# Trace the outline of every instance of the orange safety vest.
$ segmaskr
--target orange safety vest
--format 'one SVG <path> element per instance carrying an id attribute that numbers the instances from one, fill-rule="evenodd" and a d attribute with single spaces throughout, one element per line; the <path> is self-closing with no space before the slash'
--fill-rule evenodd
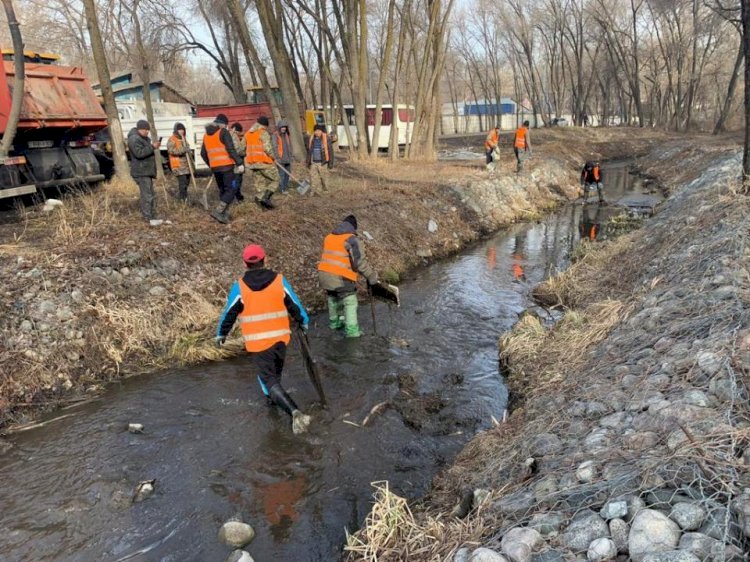
<path id="1" fill-rule="evenodd" d="M 177 156 L 170 154 L 169 158 L 170 170 L 178 170 L 181 166 L 182 160 L 182 156 Z M 183 145 L 183 142 L 180 136 L 173 134 L 170 140 L 173 140 L 177 149 L 181 149 Z"/>
<path id="2" fill-rule="evenodd" d="M 526 149 L 526 135 L 528 131 L 527 127 L 521 126 L 516 130 L 515 134 L 514 147 L 520 149 Z"/>
<path id="3" fill-rule="evenodd" d="M 261 127 L 253 131 L 248 131 L 245 136 L 246 144 L 246 151 L 245 164 L 272 164 L 274 161 L 272 157 L 266 154 L 261 137 L 261 133 L 265 130 Z"/>
<path id="4" fill-rule="evenodd" d="M 354 234 L 348 233 L 343 234 L 328 234 L 324 240 L 322 256 L 318 266 L 318 270 L 327 272 L 342 277 L 351 281 L 356 282 L 357 278 L 357 274 L 352 268 L 349 254 L 345 246 L 345 242 Z"/>
<path id="5" fill-rule="evenodd" d="M 486 139 L 484 144 L 486 151 L 492 150 L 498 144 L 499 138 L 499 132 L 493 128 L 489 135 L 490 136 L 489 140 Z"/>
<path id="6" fill-rule="evenodd" d="M 212 134 L 207 134 L 204 136 L 203 143 L 206 148 L 207 155 L 209 160 L 209 167 L 213 169 L 226 166 L 234 166 L 235 162 L 230 156 L 225 146 L 220 139 L 221 129 L 219 129 Z"/>
<path id="7" fill-rule="evenodd" d="M 327 133 L 322 133 L 320 138 L 322 142 L 323 152 L 326 162 L 330 160 L 329 155 L 328 144 Z M 312 150 L 313 143 L 315 138 L 314 134 L 310 136 L 308 148 L 310 150 Z"/>
<path id="8" fill-rule="evenodd" d="M 599 166 L 594 166 L 593 171 L 593 175 L 596 182 L 599 182 L 600 180 L 600 170 Z"/>
<path id="9" fill-rule="evenodd" d="M 283 140 L 281 134 L 277 134 L 277 154 L 279 158 L 283 157 L 283 144 L 284 146 Z"/>
<path id="10" fill-rule="evenodd" d="M 289 345 L 291 331 L 288 313 L 284 302 L 285 294 L 282 275 L 278 273 L 273 282 L 265 288 L 258 291 L 251 290 L 240 277 L 239 284 L 240 292 L 243 304 L 243 311 L 239 314 L 238 319 L 245 346 L 247 352 L 260 352 L 268 349 L 277 343 L 282 342 Z"/>

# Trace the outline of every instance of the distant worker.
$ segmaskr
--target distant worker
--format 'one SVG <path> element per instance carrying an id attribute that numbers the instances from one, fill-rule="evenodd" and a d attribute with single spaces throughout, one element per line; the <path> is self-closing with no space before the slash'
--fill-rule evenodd
<path id="1" fill-rule="evenodd" d="M 603 192 L 603 176 L 600 168 L 599 161 L 591 160 L 586 162 L 581 172 L 580 183 L 584 190 L 582 204 L 584 205 L 588 203 L 589 193 L 595 189 L 597 190 L 599 202 L 601 204 L 606 204 Z"/>
<path id="2" fill-rule="evenodd" d="M 252 174 L 256 195 L 255 200 L 263 209 L 272 209 L 276 206 L 270 201 L 279 183 L 279 174 L 275 160 L 275 153 L 270 135 L 268 131 L 269 121 L 266 116 L 260 116 L 245 135 L 246 149 L 245 164 Z"/>
<path id="3" fill-rule="evenodd" d="M 589 118 L 587 114 L 587 113 L 584 112 L 582 116 L 582 123 L 583 127 L 588 127 L 589 125 Z"/>
<path id="4" fill-rule="evenodd" d="M 514 151 L 517 162 L 517 168 L 516 172 L 519 173 L 523 168 L 523 162 L 527 156 L 531 155 L 531 146 L 529 136 L 529 121 L 527 120 L 515 131 L 514 142 Z"/>
<path id="5" fill-rule="evenodd" d="M 228 122 L 227 116 L 223 114 L 218 114 L 213 123 L 206 126 L 201 153 L 202 158 L 212 171 L 219 191 L 220 205 L 209 215 L 220 223 L 226 224 L 230 221 L 228 210 L 235 198 L 235 175 L 244 171 L 241 157 L 235 148 L 230 132 L 227 128 Z"/>
<path id="6" fill-rule="evenodd" d="M 364 249 L 357 235 L 357 218 L 353 215 L 349 215 L 324 239 L 322 256 L 318 266 L 319 281 L 321 288 L 326 291 L 329 316 L 329 327 L 333 330 L 345 329 L 345 337 L 356 338 L 361 336 L 358 321 L 357 279 L 358 274 L 364 276 L 370 286 L 378 284 L 378 276 L 365 257 Z"/>
<path id="7" fill-rule="evenodd" d="M 281 380 L 287 349 L 291 336 L 291 319 L 304 331 L 308 330 L 309 316 L 285 276 L 265 267 L 265 252 L 260 245 L 250 244 L 243 250 L 243 259 L 247 268 L 242 277 L 233 284 L 217 328 L 216 339 L 218 345 L 223 345 L 235 322 L 238 321 L 246 350 L 250 355 L 261 389 L 267 399 L 275 404 L 291 416 L 293 433 L 305 433 L 312 419 L 303 413 L 281 385 Z"/>
<path id="8" fill-rule="evenodd" d="M 234 122 L 229 130 L 236 150 L 240 157 L 244 160 L 246 153 L 246 145 L 243 133 L 243 126 L 238 122 Z M 244 197 L 241 191 L 244 176 L 244 172 L 235 174 L 235 197 L 238 202 L 242 202 Z"/>
<path id="9" fill-rule="evenodd" d="M 158 140 L 152 141 L 149 136 L 150 126 L 146 120 L 139 120 L 136 125 L 128 134 L 127 143 L 130 156 L 130 169 L 131 175 L 139 188 L 140 196 L 140 209 L 143 217 L 150 222 L 156 220 L 155 196 L 153 186 L 153 181 L 156 176 L 155 150 L 159 148 L 160 144 Z"/>
<path id="10" fill-rule="evenodd" d="M 289 183 L 293 158 L 293 153 L 291 139 L 288 124 L 286 120 L 280 119 L 277 129 L 273 136 L 273 144 L 276 150 L 276 161 L 279 167 L 279 179 L 278 192 L 282 194 L 286 193 Z"/>
<path id="11" fill-rule="evenodd" d="M 484 144 L 486 156 L 486 164 L 489 165 L 493 163 L 494 159 L 493 154 L 496 150 L 498 146 L 499 140 L 499 133 L 500 129 L 497 124 L 487 135 Z"/>
<path id="12" fill-rule="evenodd" d="M 173 175 L 177 178 L 178 186 L 177 198 L 182 201 L 187 201 L 187 197 L 188 187 L 190 183 L 190 164 L 187 159 L 191 157 L 191 149 L 186 140 L 186 129 L 183 123 L 178 122 L 174 124 L 173 133 L 168 140 L 167 147 L 170 168 Z"/>
<path id="13" fill-rule="evenodd" d="M 313 134 L 308 141 L 307 161 L 307 165 L 310 170 L 310 175 L 313 194 L 328 191 L 328 170 L 332 163 L 332 153 L 333 151 L 330 139 L 323 125 L 317 124 L 314 128 Z"/>

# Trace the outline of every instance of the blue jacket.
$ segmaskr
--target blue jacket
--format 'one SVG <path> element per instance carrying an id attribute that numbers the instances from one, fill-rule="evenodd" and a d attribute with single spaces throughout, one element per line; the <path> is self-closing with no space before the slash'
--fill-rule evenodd
<path id="1" fill-rule="evenodd" d="M 232 286 L 218 324 L 216 333 L 216 337 L 226 337 L 231 330 L 238 316 L 244 308 L 238 280 Z M 282 277 L 285 294 L 284 303 L 289 314 L 299 325 L 306 327 L 309 323 L 309 317 L 307 312 L 286 278 Z M 274 281 L 279 274 L 269 269 L 250 269 L 245 272 L 241 282 L 245 283 L 251 290 L 258 291 L 264 289 Z"/>

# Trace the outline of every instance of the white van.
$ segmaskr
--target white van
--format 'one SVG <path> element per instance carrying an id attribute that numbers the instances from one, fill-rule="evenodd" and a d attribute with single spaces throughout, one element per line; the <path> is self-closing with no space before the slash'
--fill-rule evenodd
<path id="1" fill-rule="evenodd" d="M 377 142 L 373 142 L 375 113 L 376 105 L 366 105 L 366 117 L 368 133 L 371 143 L 381 149 L 388 149 L 392 126 L 396 126 L 398 131 L 398 146 L 404 146 L 410 142 L 415 115 L 415 110 L 413 106 L 398 103 L 394 112 L 392 104 L 384 104 L 382 108 L 381 125 Z M 356 126 L 353 105 L 344 105 L 344 109 L 348 123 L 337 125 L 338 146 L 343 148 L 349 146 L 345 127 L 348 126 L 351 133 L 353 144 L 357 146 Z"/>

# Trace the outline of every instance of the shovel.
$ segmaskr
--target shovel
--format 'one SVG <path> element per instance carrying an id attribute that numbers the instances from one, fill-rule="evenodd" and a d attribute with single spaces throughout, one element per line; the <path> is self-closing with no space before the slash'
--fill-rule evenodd
<path id="1" fill-rule="evenodd" d="M 275 163 L 279 170 L 286 174 L 293 180 L 298 183 L 297 190 L 300 195 L 304 195 L 309 192 L 311 188 L 310 184 L 308 180 L 299 180 L 286 169 L 277 162 Z"/>
<path id="2" fill-rule="evenodd" d="M 214 179 L 214 176 L 211 176 L 206 184 L 206 185 L 202 194 L 202 204 L 205 210 L 208 211 L 209 209 L 208 201 L 207 196 L 208 191 Z"/>
<path id="3" fill-rule="evenodd" d="M 317 363 L 312 354 L 309 342 L 307 335 L 300 329 L 295 329 L 295 334 L 298 341 L 300 350 L 306 370 L 313 386 L 317 393 L 323 408 L 327 408 L 327 402 L 322 385 L 320 374 Z"/>

